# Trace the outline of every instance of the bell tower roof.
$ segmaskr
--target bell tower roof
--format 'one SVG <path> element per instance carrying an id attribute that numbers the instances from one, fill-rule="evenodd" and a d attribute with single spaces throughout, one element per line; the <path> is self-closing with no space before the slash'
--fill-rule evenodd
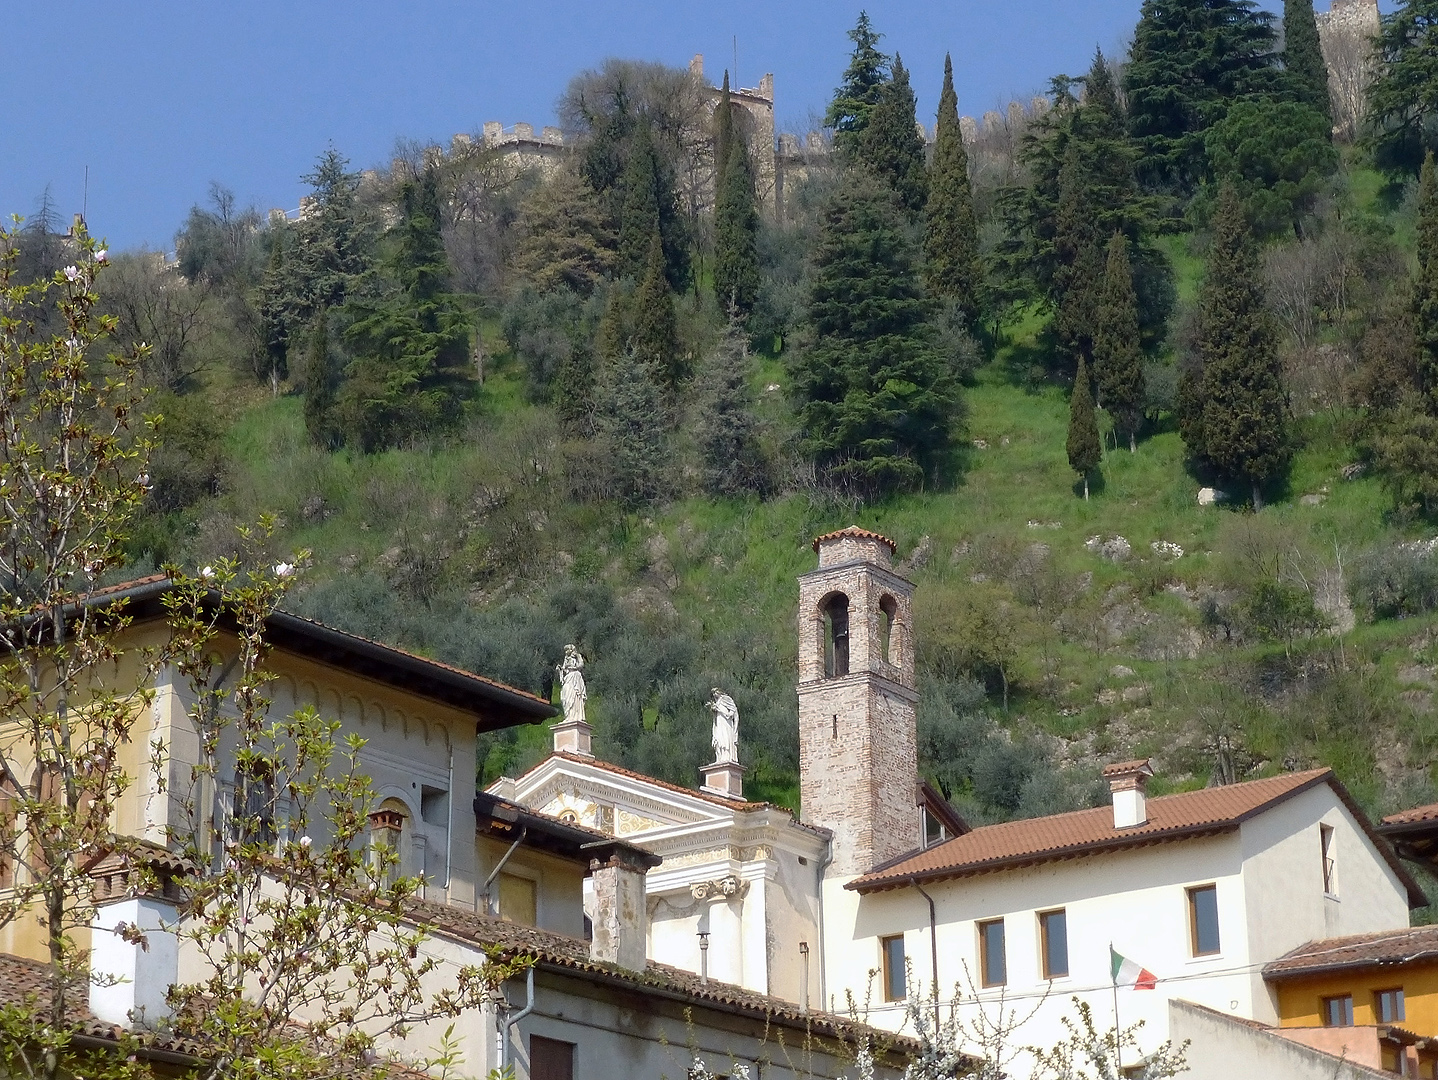
<path id="1" fill-rule="evenodd" d="M 817 554 L 827 542 L 848 539 L 856 539 L 874 541 L 881 543 L 889 548 L 891 555 L 897 552 L 897 546 L 895 541 L 880 534 L 863 529 L 855 525 L 851 526 L 816 537 L 813 542 L 813 549 Z"/>

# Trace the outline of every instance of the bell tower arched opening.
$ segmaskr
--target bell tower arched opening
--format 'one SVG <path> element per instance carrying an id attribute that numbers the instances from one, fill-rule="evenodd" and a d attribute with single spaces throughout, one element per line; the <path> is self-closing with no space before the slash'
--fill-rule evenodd
<path id="1" fill-rule="evenodd" d="M 849 598 L 844 593 L 832 593 L 821 602 L 824 643 L 824 669 L 826 678 L 834 678 L 848 675 L 850 664 L 850 643 Z"/>

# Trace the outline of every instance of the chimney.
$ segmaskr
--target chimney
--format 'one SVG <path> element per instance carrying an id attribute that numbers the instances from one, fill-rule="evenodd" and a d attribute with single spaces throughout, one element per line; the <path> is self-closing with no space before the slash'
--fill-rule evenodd
<path id="1" fill-rule="evenodd" d="M 178 980 L 178 893 L 171 880 L 174 870 L 167 855 L 159 854 L 150 867 L 159 875 L 159 886 L 152 889 L 141 886 L 138 869 L 128 856 L 111 852 L 89 871 L 94 882 L 94 911 L 91 926 L 89 1009 L 100 1021 L 126 1028 L 154 1028 L 172 1015 L 165 998 L 168 991 Z M 126 940 L 136 929 L 143 934 L 143 942 Z"/>
<path id="2" fill-rule="evenodd" d="M 1148 779 L 1154 775 L 1149 758 L 1106 765 L 1101 773 L 1109 783 L 1112 796 L 1115 829 L 1119 830 L 1145 825 L 1148 820 L 1146 805 L 1146 786 Z"/>
<path id="3" fill-rule="evenodd" d="M 564 720 L 551 727 L 554 751 L 589 758 L 593 758 L 592 745 L 592 727 L 585 720 Z"/>
<path id="4" fill-rule="evenodd" d="M 647 923 L 646 873 L 663 860 L 633 845 L 607 839 L 583 846 L 591 854 L 590 873 L 592 879 L 594 911 L 591 959 L 642 972 L 646 967 Z"/>

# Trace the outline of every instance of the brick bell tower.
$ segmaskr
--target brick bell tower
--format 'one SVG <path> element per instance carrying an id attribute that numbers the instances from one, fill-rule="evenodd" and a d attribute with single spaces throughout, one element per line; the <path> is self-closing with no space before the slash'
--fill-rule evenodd
<path id="1" fill-rule="evenodd" d="M 896 545 L 886 537 L 853 526 L 815 539 L 819 568 L 799 578 L 799 705 L 801 821 L 833 830 L 832 862 L 826 876 L 852 877 L 919 846 L 919 820 L 914 795 L 917 776 L 915 667 L 912 622 L 912 583 L 895 573 L 891 564 Z"/>

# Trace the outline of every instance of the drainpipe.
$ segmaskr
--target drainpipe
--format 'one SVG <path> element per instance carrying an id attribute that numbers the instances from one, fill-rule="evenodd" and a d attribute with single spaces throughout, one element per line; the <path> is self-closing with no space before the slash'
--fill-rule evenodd
<path id="1" fill-rule="evenodd" d="M 484 906 L 483 913 L 487 915 L 492 914 L 490 908 L 491 886 L 510 858 L 527 837 L 527 826 L 523 826 L 519 836 L 513 843 L 495 866 L 485 881 L 482 893 L 484 900 Z"/>
<path id="2" fill-rule="evenodd" d="M 930 930 L 932 975 L 936 1031 L 940 1022 L 939 988 L 938 973 L 938 956 L 936 932 L 936 912 L 935 903 L 932 897 L 918 882 L 917 878 L 911 876 L 910 883 L 928 902 Z"/>
<path id="3" fill-rule="evenodd" d="M 526 1002 L 525 1007 L 502 1023 L 501 1036 L 500 1074 L 504 1074 L 510 1063 L 510 1030 L 514 1028 L 535 1009 L 534 977 L 534 968 L 531 963 L 526 972 Z"/>
<path id="4" fill-rule="evenodd" d="M 454 780 L 454 758 L 453 735 L 451 732 L 449 743 L 448 766 L 448 781 L 445 866 L 445 877 L 446 903 L 451 902 L 450 892 L 452 876 L 452 857 L 454 842 L 454 807 L 455 803 Z"/>
<path id="5" fill-rule="evenodd" d="M 818 882 L 817 896 L 818 900 L 818 913 L 817 928 L 819 959 L 819 991 L 821 1012 L 827 1008 L 827 994 L 826 957 L 824 907 L 824 891 L 823 886 L 826 869 L 833 863 L 832 837 L 824 858 L 818 865 L 816 870 Z"/>
<path id="6" fill-rule="evenodd" d="M 810 950 L 807 941 L 800 941 L 798 948 L 801 959 L 800 984 L 801 1013 L 807 1014 L 809 1010 L 809 974 Z"/>

